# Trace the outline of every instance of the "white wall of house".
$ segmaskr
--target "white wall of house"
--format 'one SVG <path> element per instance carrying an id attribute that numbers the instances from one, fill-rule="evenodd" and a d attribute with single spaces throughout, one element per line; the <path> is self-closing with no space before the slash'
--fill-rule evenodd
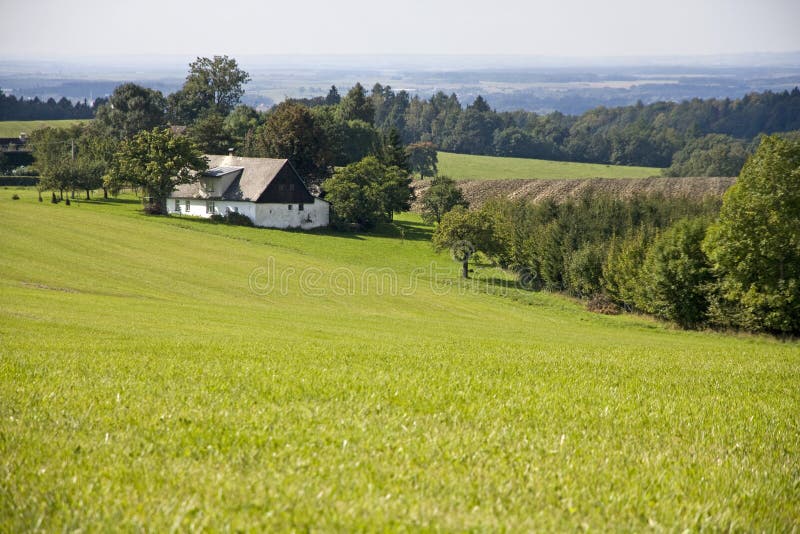
<path id="1" fill-rule="evenodd" d="M 239 201 L 231 201 L 215 200 L 211 201 L 203 199 L 178 199 L 170 198 L 167 203 L 168 210 L 170 214 L 178 214 L 195 216 L 207 218 L 214 214 L 224 215 L 229 211 L 237 211 L 255 221 L 256 213 L 256 204 L 251 202 Z M 214 204 L 209 206 L 209 202 Z M 210 207 L 214 211 L 209 211 Z M 188 211 L 187 208 L 187 200 L 188 202 Z"/>
<path id="2" fill-rule="evenodd" d="M 329 225 L 330 220 L 330 204 L 316 197 L 313 204 L 303 204 L 301 209 L 299 204 L 278 204 L 270 203 L 258 204 L 251 202 L 218 200 L 210 201 L 204 199 L 181 199 L 169 198 L 167 207 L 170 214 L 181 214 L 208 218 L 213 214 L 225 215 L 229 211 L 236 211 L 250 218 L 256 226 L 276 228 L 293 228 L 310 229 Z M 213 202 L 213 211 L 209 211 L 208 202 Z M 187 211 L 187 200 L 189 202 Z"/>
<path id="3" fill-rule="evenodd" d="M 277 228 L 296 228 L 309 229 L 328 225 L 330 221 L 330 204 L 315 197 L 314 203 L 296 204 L 276 204 L 272 203 L 256 204 L 256 217 L 254 221 L 257 226 L 261 226 Z"/>

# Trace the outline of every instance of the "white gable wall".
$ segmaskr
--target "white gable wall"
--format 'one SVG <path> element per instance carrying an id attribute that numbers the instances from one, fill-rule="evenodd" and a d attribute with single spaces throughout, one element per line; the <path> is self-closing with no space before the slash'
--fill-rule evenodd
<path id="1" fill-rule="evenodd" d="M 254 221 L 257 226 L 280 228 L 296 228 L 309 229 L 329 225 L 330 205 L 325 201 L 315 198 L 313 204 L 305 203 L 301 211 L 298 204 L 280 204 L 270 203 L 256 204 L 256 217 Z"/>

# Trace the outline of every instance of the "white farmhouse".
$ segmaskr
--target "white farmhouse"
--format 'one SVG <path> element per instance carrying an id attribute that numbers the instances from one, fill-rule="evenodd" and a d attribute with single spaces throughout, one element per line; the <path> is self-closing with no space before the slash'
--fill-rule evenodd
<path id="1" fill-rule="evenodd" d="M 330 203 L 312 195 L 297 172 L 287 159 L 252 158 L 240 157 L 232 155 L 208 155 L 209 169 L 197 176 L 197 181 L 179 186 L 171 195 L 167 203 L 169 213 L 208 217 L 235 212 L 249 217 L 256 226 L 276 228 L 295 228 L 308 229 L 327 226 L 330 220 Z"/>

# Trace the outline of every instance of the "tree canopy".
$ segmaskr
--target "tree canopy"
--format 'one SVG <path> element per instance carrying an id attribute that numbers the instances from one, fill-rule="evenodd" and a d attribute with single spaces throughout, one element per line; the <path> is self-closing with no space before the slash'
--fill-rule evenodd
<path id="1" fill-rule="evenodd" d="M 800 141 L 790 141 L 777 136 L 764 137 L 753 157 L 746 163 L 737 181 L 725 194 L 718 222 L 711 227 L 705 246 L 720 282 L 718 299 L 713 313 L 731 318 L 732 325 L 754 330 L 797 334 L 800 330 Z"/>
<path id="2" fill-rule="evenodd" d="M 319 177 L 324 175 L 327 170 L 329 154 L 324 133 L 315 121 L 310 111 L 304 106 L 290 102 L 284 102 L 275 107 L 267 117 L 265 123 L 257 129 L 249 139 L 244 152 L 250 156 L 289 159 L 297 171 L 304 176 Z"/>
<path id="3" fill-rule="evenodd" d="M 98 109 L 96 119 L 112 135 L 118 139 L 128 138 L 143 130 L 147 130 L 165 124 L 165 113 L 166 101 L 159 91 L 143 87 L 133 83 L 125 83 L 115 88 L 107 103 Z"/>
<path id="4" fill-rule="evenodd" d="M 490 255 L 495 253 L 498 249 L 499 244 L 493 219 L 477 211 L 470 211 L 461 206 L 457 206 L 443 216 L 432 237 L 432 243 L 437 250 L 449 249 L 454 258 L 462 264 L 462 278 L 469 278 L 469 262 L 475 252 L 482 252 Z"/>
<path id="5" fill-rule="evenodd" d="M 156 127 L 151 130 L 146 130 L 121 143 L 108 177 L 109 186 L 128 184 L 143 189 L 146 200 L 146 212 L 156 214 L 166 214 L 166 200 L 177 185 L 194 181 L 194 172 L 206 170 L 208 163 L 188 137 L 174 135 L 169 129 Z"/>
<path id="6" fill-rule="evenodd" d="M 434 144 L 430 142 L 421 142 L 408 145 L 405 150 L 408 158 L 408 163 L 410 171 L 415 173 L 419 173 L 421 180 L 428 176 L 435 176 L 438 171 L 438 157 L 437 150 Z"/>
<path id="7" fill-rule="evenodd" d="M 463 194 L 455 181 L 446 176 L 436 176 L 432 180 L 428 189 L 426 190 L 421 199 L 421 214 L 424 221 L 428 223 L 436 222 L 440 224 L 442 216 L 457 206 L 468 207 L 468 202 L 464 199 Z"/>
<path id="8" fill-rule="evenodd" d="M 382 221 L 390 220 L 393 212 L 408 209 L 413 198 L 413 191 L 410 187 L 410 181 L 406 172 L 398 167 L 384 165 L 375 156 L 369 156 L 358 162 L 350 164 L 336 171 L 322 186 L 328 200 L 333 204 L 337 222 L 341 225 L 354 225 L 360 228 L 369 229 Z"/>
<path id="9" fill-rule="evenodd" d="M 211 58 L 199 57 L 189 65 L 189 73 L 183 86 L 179 91 L 170 95 L 169 99 L 170 119 L 181 124 L 189 124 L 208 110 L 225 116 L 232 111 L 239 102 L 244 92 L 244 85 L 251 80 L 247 71 L 240 69 L 236 60 L 225 55 Z"/>

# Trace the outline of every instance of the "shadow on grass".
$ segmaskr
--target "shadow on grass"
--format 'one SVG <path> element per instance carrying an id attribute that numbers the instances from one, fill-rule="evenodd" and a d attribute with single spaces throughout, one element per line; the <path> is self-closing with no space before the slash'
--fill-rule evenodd
<path id="1" fill-rule="evenodd" d="M 284 228 L 286 229 L 263 227 L 227 224 L 223 222 L 212 220 L 208 218 L 192 216 L 170 215 L 150 216 L 187 223 L 207 226 L 227 228 L 251 228 L 257 230 L 266 230 L 301 234 L 322 235 L 332 237 L 359 240 L 365 239 L 358 234 L 337 230 L 331 227 L 318 228 L 307 230 L 296 228 Z"/>
<path id="2" fill-rule="evenodd" d="M 432 236 L 433 228 L 423 223 L 408 221 L 391 221 L 393 222 L 380 224 L 372 233 L 372 235 L 395 238 L 403 240 L 416 241 L 430 241 Z"/>
<path id="3" fill-rule="evenodd" d="M 104 198 L 94 198 L 87 200 L 84 198 L 76 198 L 75 201 L 77 202 L 89 204 L 96 204 L 100 205 L 105 204 L 133 205 L 141 205 L 141 201 L 137 199 L 117 198 L 110 197 L 108 198 Z"/>
<path id="4" fill-rule="evenodd" d="M 529 292 L 534 292 L 536 289 L 529 284 L 524 283 L 517 279 L 513 280 L 504 279 L 496 277 L 492 277 L 480 280 L 488 285 L 503 289 L 512 289 Z"/>

